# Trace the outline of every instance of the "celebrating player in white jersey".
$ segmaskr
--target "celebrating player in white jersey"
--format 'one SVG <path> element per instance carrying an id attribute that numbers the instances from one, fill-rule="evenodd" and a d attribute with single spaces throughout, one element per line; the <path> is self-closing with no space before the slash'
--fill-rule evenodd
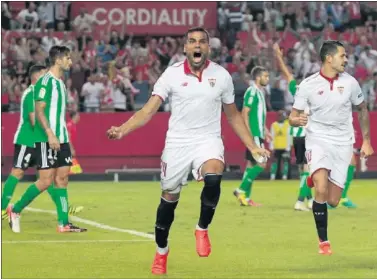
<path id="1" fill-rule="evenodd" d="M 208 60 L 209 52 L 209 34 L 204 28 L 192 28 L 186 32 L 184 48 L 187 57 L 185 61 L 174 64 L 165 71 L 156 83 L 151 97 L 145 106 L 130 119 L 120 127 L 111 127 L 108 131 L 109 139 L 119 139 L 147 123 L 156 112 L 166 98 L 169 98 L 171 106 L 171 113 L 164 151 L 161 160 L 161 181 L 162 193 L 160 203 L 158 207 L 155 229 L 155 238 L 157 245 L 157 250 L 152 267 L 152 274 L 165 274 L 169 249 L 168 244 L 169 231 L 174 219 L 174 211 L 177 206 L 181 189 L 187 179 L 188 174 L 191 170 L 195 178 L 199 180 L 204 179 L 204 186 L 201 196 L 201 209 L 199 221 L 195 231 L 197 252 L 200 257 L 208 257 L 211 251 L 211 246 L 208 234 L 208 227 L 211 222 L 220 197 L 220 185 L 224 168 L 224 148 L 221 136 L 221 110 L 222 104 L 225 113 L 231 125 L 243 142 L 255 157 L 269 156 L 269 152 L 257 146 L 252 137 L 234 103 L 234 91 L 232 79 L 229 73 L 221 66 Z"/>
<path id="2" fill-rule="evenodd" d="M 306 143 L 306 153 L 310 174 L 315 187 L 315 200 L 312 207 L 319 239 L 319 254 L 332 254 L 327 235 L 327 203 L 332 206 L 338 205 L 347 176 L 347 169 L 353 153 L 353 144 L 355 140 L 352 122 L 352 105 L 358 106 L 359 114 L 359 120 L 363 135 L 363 142 L 361 150 L 361 156 L 368 157 L 374 152 L 370 142 L 369 119 L 368 111 L 359 85 L 355 78 L 344 72 L 347 61 L 347 57 L 344 46 L 339 41 L 326 41 L 322 46 L 320 52 L 322 63 L 321 71 L 305 79 L 300 85 L 295 97 L 295 102 L 289 119 L 292 126 L 307 126 Z M 310 110 L 309 115 L 305 114 L 304 110 L 307 105 Z"/>

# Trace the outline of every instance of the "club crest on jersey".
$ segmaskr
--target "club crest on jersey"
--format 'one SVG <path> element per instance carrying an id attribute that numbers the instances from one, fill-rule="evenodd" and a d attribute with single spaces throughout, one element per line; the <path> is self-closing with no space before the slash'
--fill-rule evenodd
<path id="1" fill-rule="evenodd" d="M 44 98 L 46 92 L 45 88 L 41 88 L 43 89 L 40 89 L 39 93 L 39 97 L 42 98 Z"/>
<path id="2" fill-rule="evenodd" d="M 342 86 L 338 86 L 337 88 L 339 93 L 342 94 L 344 91 L 344 87 Z"/>
<path id="3" fill-rule="evenodd" d="M 208 80 L 211 87 L 214 87 L 216 82 L 216 79 L 212 78 L 209 78 Z"/>

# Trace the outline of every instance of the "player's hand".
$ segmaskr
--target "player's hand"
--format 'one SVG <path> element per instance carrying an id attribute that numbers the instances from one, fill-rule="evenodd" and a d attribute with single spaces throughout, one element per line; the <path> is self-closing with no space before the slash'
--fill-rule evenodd
<path id="1" fill-rule="evenodd" d="M 262 163 L 268 162 L 267 161 L 270 156 L 270 151 L 267 151 L 269 150 L 262 148 L 256 147 L 250 150 L 250 153 L 251 151 L 253 157 L 255 158 L 257 162 Z"/>
<path id="2" fill-rule="evenodd" d="M 363 143 L 360 151 L 360 155 L 362 158 L 366 158 L 374 154 L 374 151 L 372 146 L 370 142 L 371 141 L 363 141 Z"/>
<path id="3" fill-rule="evenodd" d="M 121 127 L 117 127 L 113 126 L 107 131 L 107 135 L 109 139 L 121 139 L 123 136 L 123 134 L 120 128 Z"/>
<path id="4" fill-rule="evenodd" d="M 60 143 L 57 137 L 51 132 L 52 133 L 48 133 L 48 142 L 51 149 L 55 151 L 59 151 L 60 149 Z"/>
<path id="5" fill-rule="evenodd" d="M 308 122 L 308 114 L 304 113 L 301 113 L 299 116 L 299 125 L 302 126 L 306 126 Z"/>

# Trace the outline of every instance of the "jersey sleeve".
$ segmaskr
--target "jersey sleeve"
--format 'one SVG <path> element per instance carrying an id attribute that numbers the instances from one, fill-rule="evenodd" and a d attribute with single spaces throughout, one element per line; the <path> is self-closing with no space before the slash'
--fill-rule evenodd
<path id="1" fill-rule="evenodd" d="M 225 82 L 221 97 L 222 101 L 222 103 L 226 104 L 230 104 L 234 103 L 235 99 L 234 85 L 233 82 L 232 78 L 228 72 L 226 72 L 226 75 Z"/>
<path id="2" fill-rule="evenodd" d="M 352 84 L 351 91 L 351 100 L 352 104 L 356 106 L 361 104 L 364 100 L 364 96 L 362 91 L 360 87 L 358 82 L 355 80 L 354 79 Z"/>
<path id="3" fill-rule="evenodd" d="M 298 110 L 305 110 L 305 109 L 308 105 L 308 94 L 309 90 L 306 85 L 306 83 L 301 83 L 297 89 L 295 96 L 295 100 L 293 105 L 293 109 L 294 108 Z"/>
<path id="4" fill-rule="evenodd" d="M 169 92 L 170 94 L 171 88 L 169 82 L 169 68 L 164 71 L 164 72 L 159 78 L 155 84 L 152 92 L 152 96 L 155 95 L 159 96 L 164 102 L 168 96 Z"/>
<path id="5" fill-rule="evenodd" d="M 245 108 L 246 107 L 251 108 L 252 106 L 252 104 L 254 99 L 255 93 L 252 88 L 248 88 L 245 93 L 244 96 L 244 100 L 243 104 Z"/>
<path id="6" fill-rule="evenodd" d="M 294 79 L 290 81 L 288 86 L 289 92 L 293 95 L 291 96 L 295 96 L 297 89 L 297 81 Z"/>
<path id="7" fill-rule="evenodd" d="M 34 88 L 34 100 L 37 101 L 46 101 L 47 97 L 48 88 L 50 79 L 48 78 L 43 77 L 39 79 Z"/>

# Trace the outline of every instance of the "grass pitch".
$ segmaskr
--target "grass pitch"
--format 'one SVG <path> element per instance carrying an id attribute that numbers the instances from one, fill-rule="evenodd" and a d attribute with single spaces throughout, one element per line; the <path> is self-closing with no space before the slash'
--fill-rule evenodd
<path id="1" fill-rule="evenodd" d="M 294 212 L 293 206 L 297 196 L 298 180 L 287 181 L 256 181 L 253 190 L 253 198 L 264 205 L 259 208 L 240 207 L 231 193 L 238 185 L 239 181 L 225 181 L 222 185 L 222 194 L 213 223 L 210 228 L 210 235 L 213 248 L 209 258 L 198 258 L 195 249 L 194 229 L 199 217 L 201 184 L 193 181 L 182 193 L 170 235 L 170 251 L 167 278 L 377 278 L 377 181 L 373 180 L 355 180 L 351 186 L 350 197 L 360 207 L 356 209 L 338 208 L 329 212 L 329 236 L 334 253 L 331 257 L 318 255 L 317 237 L 312 212 Z M 98 182 L 94 183 L 71 183 L 69 187 L 69 199 L 72 204 L 86 206 L 79 218 L 120 229 L 119 231 L 100 228 L 78 222 L 74 222 L 89 229 L 88 233 L 76 234 L 56 234 L 56 216 L 45 212 L 23 212 L 21 220 L 21 234 L 12 233 L 6 221 L 2 221 L 2 278 L 156 278 L 149 272 L 156 248 L 152 237 L 132 235 L 121 229 L 153 234 L 156 210 L 159 200 L 160 188 L 158 182 L 124 182 L 118 183 Z M 45 210 L 55 210 L 48 194 L 43 194 L 30 207 Z M 26 188 L 26 183 L 17 186 L 14 200 L 18 199 Z"/>

